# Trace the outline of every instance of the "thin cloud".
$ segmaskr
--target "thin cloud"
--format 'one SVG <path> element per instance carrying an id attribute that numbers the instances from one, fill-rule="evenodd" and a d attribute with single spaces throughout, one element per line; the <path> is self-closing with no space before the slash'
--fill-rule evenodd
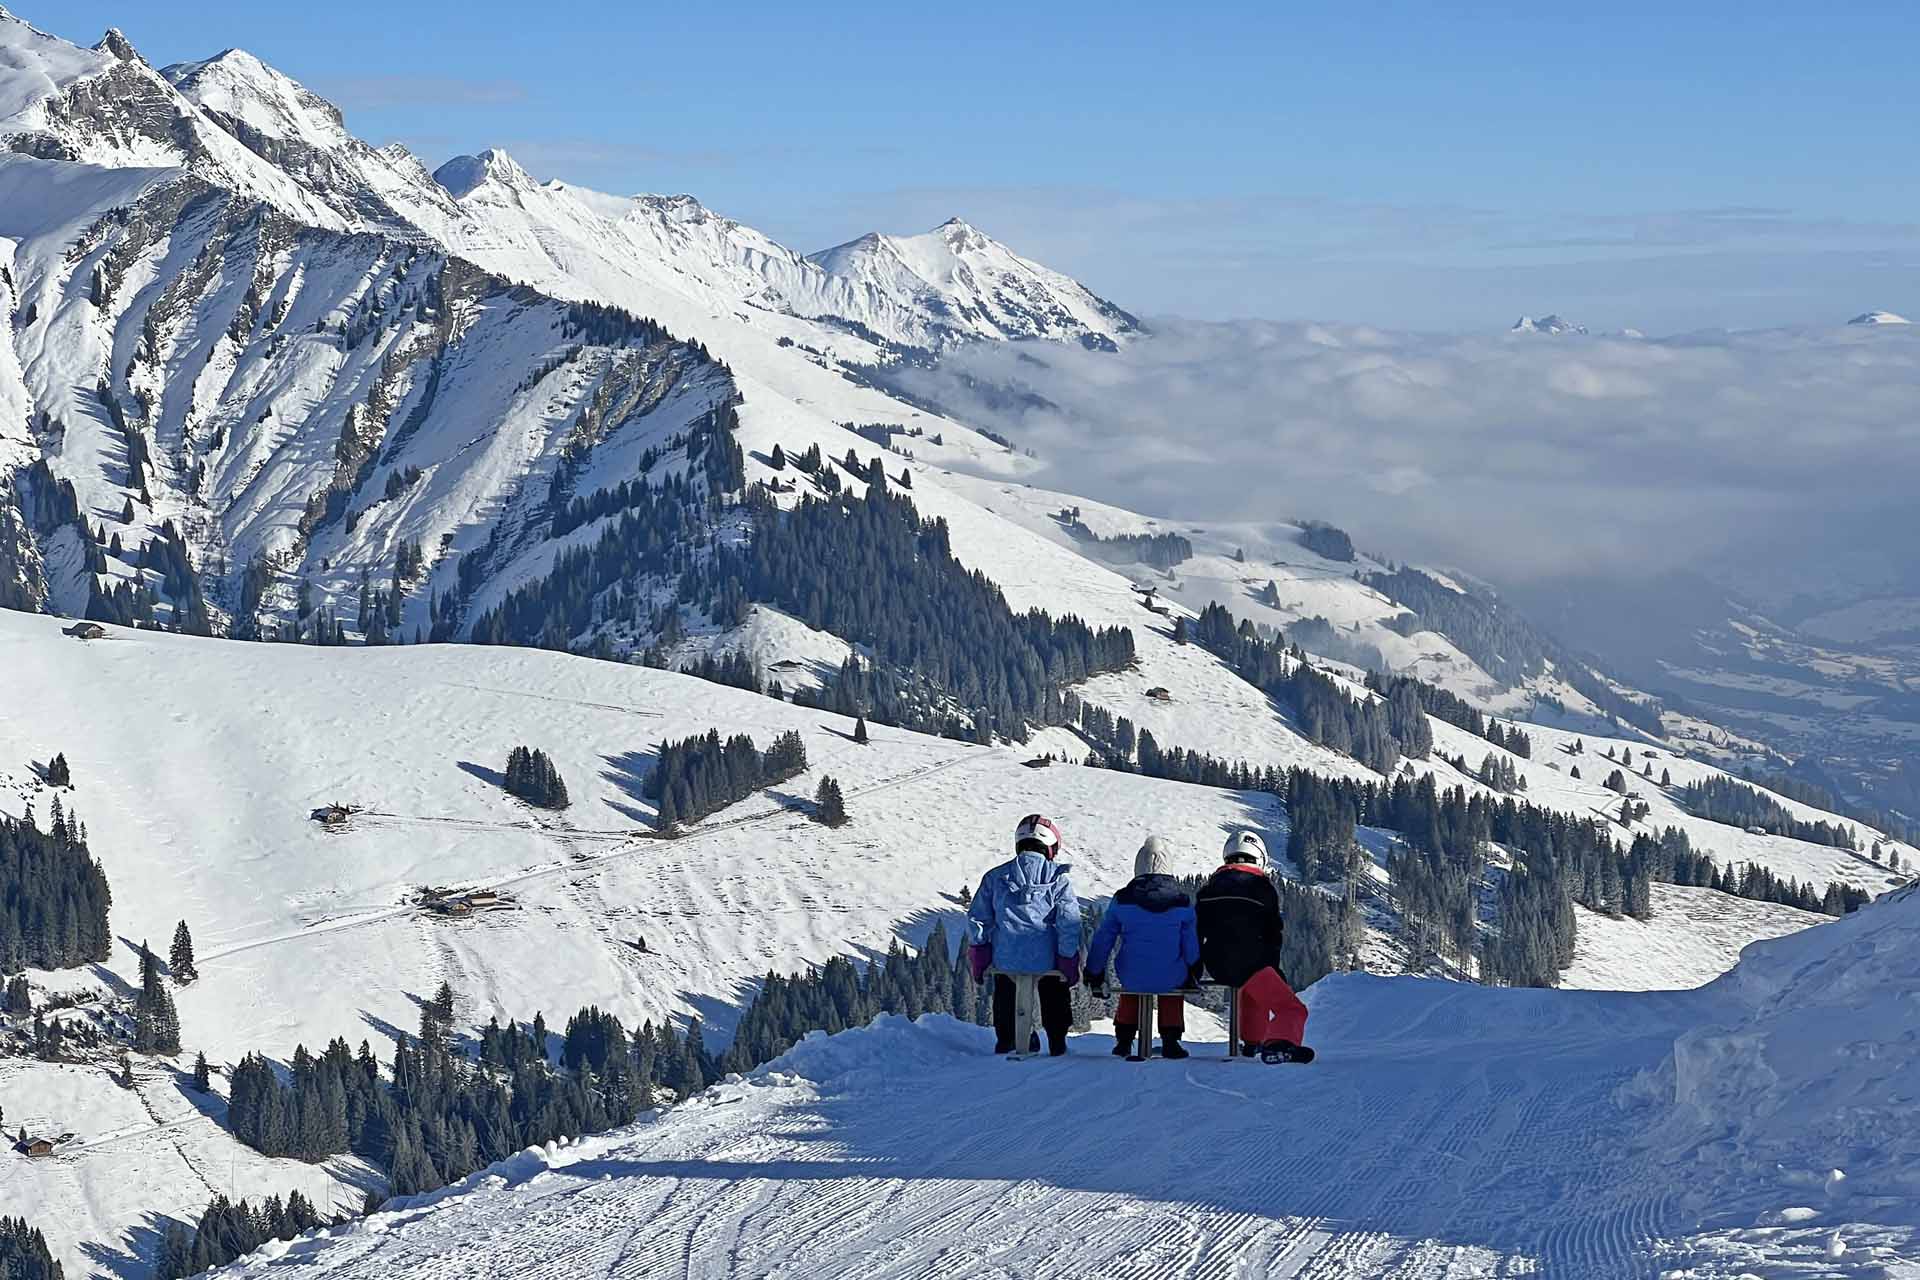
<path id="1" fill-rule="evenodd" d="M 423 106 L 485 106 L 517 104 L 526 100 L 529 92 L 520 82 L 501 79 L 470 79 L 455 77 L 398 74 L 344 77 L 324 80 L 312 87 L 344 110 L 371 110 Z"/>

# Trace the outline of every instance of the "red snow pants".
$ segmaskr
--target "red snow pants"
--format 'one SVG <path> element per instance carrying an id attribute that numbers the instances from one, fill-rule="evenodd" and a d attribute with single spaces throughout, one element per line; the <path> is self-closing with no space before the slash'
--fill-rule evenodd
<path id="1" fill-rule="evenodd" d="M 1182 998 L 1177 996 L 1161 996 L 1156 999 L 1157 1022 L 1161 1031 L 1181 1032 L 1184 1028 L 1184 1003 Z M 1112 1019 L 1116 1027 L 1137 1027 L 1140 1020 L 1140 998 L 1136 995 L 1121 995 Z"/>
<path id="2" fill-rule="evenodd" d="M 1308 1010 L 1275 968 L 1268 967 L 1259 971 L 1242 986 L 1240 992 L 1240 1033 L 1243 1041 L 1257 1045 L 1273 1039 L 1282 1039 L 1302 1045 Z"/>

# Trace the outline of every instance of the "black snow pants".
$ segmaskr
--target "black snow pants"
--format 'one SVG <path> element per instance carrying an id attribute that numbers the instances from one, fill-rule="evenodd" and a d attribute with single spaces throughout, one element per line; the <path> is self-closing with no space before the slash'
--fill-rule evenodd
<path id="1" fill-rule="evenodd" d="M 1038 993 L 1041 1010 L 1041 1023 L 1047 1035 L 1050 1051 L 1056 1054 L 1065 1052 L 1066 1038 L 1072 1016 L 1070 989 L 1061 977 L 1043 976 L 1038 979 Z M 1016 985 L 1013 978 L 997 973 L 994 977 L 992 1004 L 997 1053 L 1011 1053 L 1017 1048 L 1024 1052 L 1028 1046 L 1014 1046 Z"/>

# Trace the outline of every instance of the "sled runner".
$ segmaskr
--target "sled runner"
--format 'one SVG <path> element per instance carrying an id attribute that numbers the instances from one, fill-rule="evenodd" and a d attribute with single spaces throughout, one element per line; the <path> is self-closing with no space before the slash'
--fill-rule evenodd
<path id="1" fill-rule="evenodd" d="M 1039 980 L 1043 977 L 1065 978 L 1059 971 L 1054 970 L 1044 974 L 1012 974 L 1002 975 L 1011 979 L 1015 987 L 1013 1051 L 1005 1055 L 1009 1061 L 1020 1061 L 1043 1053 L 1038 1030 L 1041 1024 L 1039 997 Z"/>

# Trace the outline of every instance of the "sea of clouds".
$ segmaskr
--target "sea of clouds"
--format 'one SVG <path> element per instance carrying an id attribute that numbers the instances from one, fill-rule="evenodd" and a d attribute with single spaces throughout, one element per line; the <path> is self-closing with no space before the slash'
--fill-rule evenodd
<path id="1" fill-rule="evenodd" d="M 1046 344 L 982 345 L 902 377 L 912 389 L 969 420 L 987 422 L 1052 465 L 1038 481 L 1178 520 L 1326 519 L 1349 529 L 1364 547 L 1427 563 L 1456 563 L 1507 582 L 1643 574 L 1710 565 L 1730 571 L 1758 596 L 1775 587 L 1785 596 L 1842 573 L 1856 591 L 1914 581 L 1920 561 L 1914 518 L 1920 482 L 1920 326 L 1852 326 L 1743 333 L 1710 332 L 1653 340 L 1624 336 L 1519 334 L 1446 336 L 1327 325 L 1155 319 L 1149 337 L 1114 355 Z"/>

